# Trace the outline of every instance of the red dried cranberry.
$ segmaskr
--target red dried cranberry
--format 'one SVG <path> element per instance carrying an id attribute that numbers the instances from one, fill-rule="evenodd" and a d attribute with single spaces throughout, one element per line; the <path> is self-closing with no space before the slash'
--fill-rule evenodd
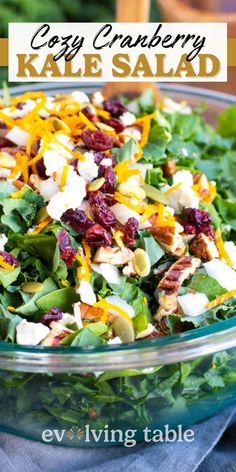
<path id="1" fill-rule="evenodd" d="M 101 205 L 97 204 L 93 206 L 94 217 L 96 221 L 102 225 L 105 229 L 110 229 L 115 223 L 115 216 L 105 203 Z"/>
<path id="2" fill-rule="evenodd" d="M 94 224 L 93 226 L 88 229 L 85 235 L 85 237 L 87 241 L 90 245 L 95 247 L 106 246 L 110 246 L 112 241 L 112 238 L 110 234 L 99 224 Z"/>
<path id="3" fill-rule="evenodd" d="M 105 193 L 109 193 L 112 194 L 115 192 L 116 188 L 116 184 L 117 184 L 115 171 L 110 167 L 101 167 L 100 170 L 99 174 L 105 179 L 105 183 L 103 185 L 100 190 Z"/>
<path id="4" fill-rule="evenodd" d="M 204 235 L 211 237 L 214 241 L 215 237 L 215 233 L 213 227 L 210 225 L 204 224 L 198 225 L 198 229 L 197 227 L 199 233 L 201 233 L 206 234 Z"/>
<path id="5" fill-rule="evenodd" d="M 52 307 L 41 319 L 41 321 L 43 324 L 48 326 L 49 325 L 51 321 L 58 321 L 62 319 L 63 318 L 63 314 L 61 309 L 57 307 Z"/>
<path id="6" fill-rule="evenodd" d="M 88 199 L 91 206 L 93 208 L 94 205 L 101 205 L 105 203 L 105 198 L 104 194 L 100 191 L 96 191 L 92 192 L 89 192 L 88 195 Z"/>
<path id="7" fill-rule="evenodd" d="M 0 129 L 7 129 L 7 125 L 1 120 L 0 121 Z"/>
<path id="8" fill-rule="evenodd" d="M 94 116 L 95 116 L 93 111 L 91 107 L 89 106 L 87 106 L 82 109 L 82 113 L 91 121 L 93 120 Z"/>
<path id="9" fill-rule="evenodd" d="M 104 151 L 109 149 L 113 147 L 115 143 L 115 139 L 113 137 L 106 134 L 102 131 L 98 130 L 93 130 L 89 129 L 82 132 L 82 138 L 85 144 L 88 148 L 93 150 L 96 151 Z"/>
<path id="10" fill-rule="evenodd" d="M 189 222 L 193 224 L 211 224 L 211 217 L 209 213 L 205 211 L 194 208 L 186 208 L 185 212 Z"/>
<path id="11" fill-rule="evenodd" d="M 94 160 L 97 165 L 99 165 L 103 159 L 107 158 L 108 156 L 103 152 L 98 152 L 94 154 Z"/>
<path id="12" fill-rule="evenodd" d="M 46 179 L 48 176 L 46 174 L 46 168 L 44 164 L 44 160 L 43 157 L 39 159 L 36 163 L 36 168 L 39 175 L 42 179 Z"/>
<path id="13" fill-rule="evenodd" d="M 193 225 L 189 223 L 185 223 L 184 221 L 183 225 L 184 227 L 184 231 L 188 234 L 196 234 L 196 227 Z"/>
<path id="14" fill-rule="evenodd" d="M 19 110 L 22 110 L 24 108 L 25 102 L 20 102 L 16 104 L 16 108 Z"/>
<path id="15" fill-rule="evenodd" d="M 19 266 L 19 262 L 18 261 L 14 256 L 9 253 L 5 251 L 0 251 L 0 256 L 3 260 L 6 263 L 14 267 L 18 267 Z"/>
<path id="16" fill-rule="evenodd" d="M 117 203 L 116 198 L 115 200 L 114 195 L 110 194 L 106 194 L 105 197 L 105 201 L 108 207 L 112 206 Z"/>
<path id="17" fill-rule="evenodd" d="M 61 229 L 57 237 L 58 244 L 60 249 L 61 258 L 65 263 L 68 268 L 71 267 L 75 260 L 75 259 L 77 252 L 72 246 L 71 241 L 71 239 L 69 235 L 66 231 L 65 229 Z"/>
<path id="18" fill-rule="evenodd" d="M 139 222 L 133 217 L 132 217 L 128 219 L 124 226 L 124 233 L 123 240 L 127 245 L 132 246 L 134 245 L 136 233 L 139 225 Z"/>
<path id="19" fill-rule="evenodd" d="M 104 109 L 110 113 L 114 117 L 118 117 L 128 110 L 127 109 L 118 99 L 109 99 L 104 101 Z"/>
<path id="20" fill-rule="evenodd" d="M 78 232 L 82 232 L 83 235 L 93 224 L 87 217 L 84 211 L 76 209 L 77 210 L 70 209 L 63 213 L 61 220 L 62 221 L 73 229 Z"/>
<path id="21" fill-rule="evenodd" d="M 14 145 L 11 141 L 6 138 L 0 138 L 0 149 L 4 148 L 5 147 L 13 147 Z"/>
<path id="22" fill-rule="evenodd" d="M 111 118 L 105 121 L 105 123 L 109 126 L 110 126 L 115 129 L 116 133 L 122 133 L 120 132 L 124 131 L 125 127 L 121 121 L 117 118 Z"/>

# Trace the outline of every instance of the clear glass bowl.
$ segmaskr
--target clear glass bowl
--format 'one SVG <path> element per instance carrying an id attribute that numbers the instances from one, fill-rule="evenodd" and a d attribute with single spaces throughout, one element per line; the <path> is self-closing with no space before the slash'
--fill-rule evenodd
<path id="1" fill-rule="evenodd" d="M 231 403 L 236 399 L 236 317 L 217 324 L 176 335 L 147 340 L 125 345 L 109 346 L 98 349 L 27 347 L 19 346 L 0 342 L 0 430 L 33 439 L 65 446 L 109 446 L 126 443 L 128 435 L 138 441 L 144 440 L 144 428 L 164 430 L 166 424 L 170 428 L 176 428 L 180 424 L 186 427 L 207 418 Z M 195 106 L 206 101 L 206 119 L 215 125 L 218 113 L 236 101 L 234 97 L 191 87 L 171 85 L 161 85 L 163 93 L 178 101 L 185 100 L 191 105 Z M 32 86 L 11 88 L 11 95 L 17 95 L 26 91 L 39 89 L 51 94 L 56 92 L 64 93 L 75 88 L 75 84 L 36 84 Z M 100 87 L 80 84 L 79 88 L 89 93 Z"/>

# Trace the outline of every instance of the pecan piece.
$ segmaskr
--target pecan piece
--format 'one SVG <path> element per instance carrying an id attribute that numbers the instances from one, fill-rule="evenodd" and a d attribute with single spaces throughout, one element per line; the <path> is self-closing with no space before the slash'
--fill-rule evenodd
<path id="1" fill-rule="evenodd" d="M 165 163 L 164 163 L 162 167 L 163 171 L 164 177 L 171 177 L 174 173 L 175 175 L 176 169 L 176 161 L 172 159 L 173 160 L 169 160 Z"/>
<path id="2" fill-rule="evenodd" d="M 190 256 L 185 255 L 175 262 L 169 269 L 165 275 L 158 284 L 158 288 L 166 290 L 173 290 L 178 291 L 183 282 L 191 276 L 201 264 L 201 260 L 197 258 Z"/>
<path id="3" fill-rule="evenodd" d="M 154 226 L 149 230 L 158 242 L 168 254 L 179 257 L 184 254 L 185 246 L 181 233 L 185 230 L 183 228 L 177 221 L 174 226 L 168 226 L 162 227 L 158 226 Z"/>
<path id="4" fill-rule="evenodd" d="M 202 233 L 199 233 L 193 240 L 190 244 L 189 249 L 191 253 L 205 261 L 209 261 L 213 259 L 218 256 L 218 251 L 216 246 L 211 236 L 206 236 L 206 235 Z"/>

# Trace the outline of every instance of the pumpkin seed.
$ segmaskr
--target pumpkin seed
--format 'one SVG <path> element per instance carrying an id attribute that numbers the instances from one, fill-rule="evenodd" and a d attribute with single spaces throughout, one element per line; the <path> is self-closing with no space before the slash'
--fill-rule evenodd
<path id="1" fill-rule="evenodd" d="M 134 251 L 133 265 L 135 270 L 135 271 L 138 275 L 142 277 L 146 277 L 150 272 L 151 267 L 150 260 L 149 256 L 148 255 L 143 249 L 139 248 Z"/>
<path id="2" fill-rule="evenodd" d="M 113 131 L 114 133 L 114 128 L 113 128 L 110 126 L 104 123 L 100 122 L 96 122 L 96 125 L 100 130 L 105 131 Z"/>
<path id="3" fill-rule="evenodd" d="M 65 131 L 70 132 L 70 130 L 69 126 L 60 119 L 56 117 L 53 117 L 51 121 L 52 126 L 55 132 L 56 131 L 65 130 Z"/>
<path id="4" fill-rule="evenodd" d="M 14 167 L 16 163 L 16 159 L 13 156 L 6 152 L 2 151 L 1 153 L 0 151 L 0 167 L 11 168 L 13 168 Z"/>
<path id="5" fill-rule="evenodd" d="M 113 323 L 113 328 L 115 335 L 119 337 L 123 343 L 132 342 L 133 342 L 135 338 L 135 334 L 134 331 L 133 326 L 127 319 L 122 316 L 119 315 L 114 318 Z"/>
<path id="6" fill-rule="evenodd" d="M 36 217 L 36 223 L 37 225 L 44 221 L 48 216 L 47 209 L 45 205 L 44 207 L 40 208 L 41 209 L 37 212 Z"/>
<path id="7" fill-rule="evenodd" d="M 134 196 L 138 198 L 136 199 L 143 200 L 146 196 L 146 195 L 145 191 L 141 188 L 137 186 L 131 184 L 131 186 L 128 182 L 124 182 L 119 185 L 119 190 L 121 194 L 128 196 Z"/>
<path id="8" fill-rule="evenodd" d="M 90 191 L 96 191 L 100 189 L 103 185 L 105 183 L 105 179 L 103 178 L 99 178 L 95 180 L 89 184 L 88 189 Z"/>
<path id="9" fill-rule="evenodd" d="M 147 197 L 154 201 L 168 205 L 170 203 L 168 198 L 159 190 L 153 186 L 148 184 L 144 184 L 140 187 L 144 190 Z"/>
<path id="10" fill-rule="evenodd" d="M 25 293 L 35 293 L 41 291 L 43 287 L 43 284 L 38 282 L 30 282 L 23 284 L 22 289 L 22 291 Z"/>

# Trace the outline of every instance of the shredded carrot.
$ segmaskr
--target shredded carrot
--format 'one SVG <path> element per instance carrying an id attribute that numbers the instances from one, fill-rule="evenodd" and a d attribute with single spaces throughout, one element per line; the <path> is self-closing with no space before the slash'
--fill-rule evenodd
<path id="1" fill-rule="evenodd" d="M 113 230 L 112 232 L 113 238 L 117 244 L 120 248 L 124 247 L 124 244 L 122 239 L 124 235 L 124 233 L 118 230 L 119 231 L 115 231 Z"/>
<path id="2" fill-rule="evenodd" d="M 31 235 L 35 235 L 39 234 L 42 230 L 43 229 L 52 221 L 52 218 L 50 217 L 48 217 L 38 225 L 37 226 L 34 230 L 35 231 L 28 231 L 28 234 Z"/>
<path id="3" fill-rule="evenodd" d="M 224 246 L 224 241 L 223 241 L 220 228 L 219 228 L 215 230 L 216 246 L 220 255 L 221 259 L 224 259 L 228 266 L 230 267 L 234 266 L 233 265 L 232 261 Z"/>
<path id="4" fill-rule="evenodd" d="M 150 126 L 151 122 L 150 119 L 148 119 L 143 122 L 142 138 L 141 139 L 140 146 L 141 148 L 145 146 L 147 143 L 149 135 L 150 130 Z"/>
<path id="5" fill-rule="evenodd" d="M 86 127 L 92 130 L 97 130 L 96 126 L 94 126 L 92 122 L 80 111 L 79 116 L 80 120 L 86 125 Z"/>
<path id="6" fill-rule="evenodd" d="M 81 265 L 84 271 L 83 277 L 85 281 L 89 281 L 90 279 L 90 273 L 88 265 L 86 261 L 81 255 L 77 254 L 76 257 L 77 260 Z"/>
<path id="7" fill-rule="evenodd" d="M 83 247 L 85 254 L 86 261 L 88 266 L 90 265 L 91 261 L 91 250 L 89 245 L 86 239 L 83 239 L 82 242 Z"/>
<path id="8" fill-rule="evenodd" d="M 62 191 L 67 182 L 67 179 L 69 170 L 69 166 L 67 165 L 63 167 L 60 180 L 60 191 Z"/>
<path id="9" fill-rule="evenodd" d="M 115 192 L 115 197 L 116 201 L 122 204 L 123 204 L 129 208 L 137 213 L 141 212 L 140 211 L 140 205 L 135 205 L 137 206 L 132 205 L 124 196 L 119 193 L 121 192 Z"/>
<path id="10" fill-rule="evenodd" d="M 63 287 L 67 287 L 66 288 L 70 286 L 69 282 L 65 279 L 61 279 L 61 283 Z"/>
<path id="11" fill-rule="evenodd" d="M 209 190 L 207 195 L 205 195 L 203 194 L 202 200 L 207 203 L 212 203 L 214 200 L 216 196 L 217 192 L 216 185 L 214 185 L 211 181 L 207 183 L 209 184 Z"/>
<path id="12" fill-rule="evenodd" d="M 207 310 L 211 309 L 231 298 L 236 296 L 236 290 L 232 290 L 218 297 L 212 301 L 207 304 L 206 307 Z"/>
<path id="13" fill-rule="evenodd" d="M 182 186 L 182 184 L 180 181 L 179 183 L 169 188 L 164 194 L 167 196 L 169 195 L 176 190 Z"/>
<path id="14" fill-rule="evenodd" d="M 132 320 L 130 317 L 124 310 L 117 306 L 110 303 L 100 297 L 99 296 L 99 301 L 94 304 L 93 306 L 99 308 L 100 308 L 108 312 L 111 310 L 112 310 L 118 313 L 125 318 L 132 324 Z"/>
<path id="15" fill-rule="evenodd" d="M 96 111 L 98 116 L 102 116 L 103 118 L 108 119 L 110 118 L 110 113 L 108 111 L 98 108 L 96 108 Z"/>
<path id="16" fill-rule="evenodd" d="M 118 163 L 114 168 L 114 170 L 116 174 L 118 183 L 120 183 L 124 182 L 130 177 L 134 175 L 140 175 L 141 173 L 139 169 L 132 169 L 129 167 L 131 163 L 130 161 L 126 161 L 124 162 Z"/>
<path id="17" fill-rule="evenodd" d="M 86 159 L 83 154 L 79 151 L 76 151 L 73 155 L 73 157 L 81 161 L 85 161 Z"/>
<path id="18" fill-rule="evenodd" d="M 156 111 L 151 114 L 149 115 L 146 115 L 142 117 L 136 119 L 135 124 L 141 123 L 146 120 L 150 120 L 149 121 L 157 116 L 156 115 L 157 112 Z"/>

